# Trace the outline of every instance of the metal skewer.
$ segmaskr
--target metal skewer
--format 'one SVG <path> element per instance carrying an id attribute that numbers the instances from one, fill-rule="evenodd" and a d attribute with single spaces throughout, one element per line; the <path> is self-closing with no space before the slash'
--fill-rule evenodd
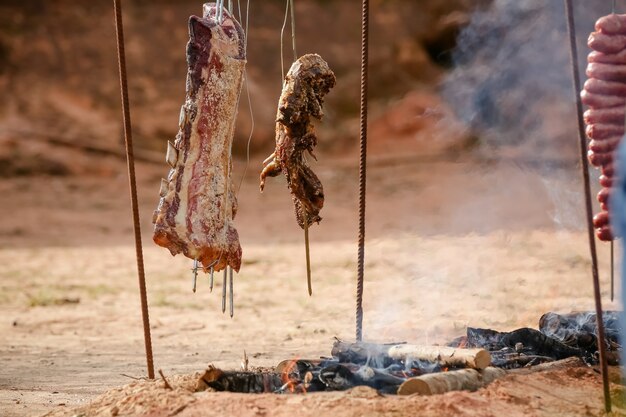
<path id="1" fill-rule="evenodd" d="M 193 273 L 192 286 L 192 290 L 195 294 L 196 290 L 197 281 L 198 269 L 198 260 L 196 259 L 194 259 L 193 263 L 193 267 L 192 269 Z"/>
<path id="2" fill-rule="evenodd" d="M 226 309 L 226 300 L 227 280 L 227 271 L 228 267 L 225 267 L 224 270 L 223 278 L 222 295 L 222 313 L 224 313 Z"/>
<path id="3" fill-rule="evenodd" d="M 232 267 L 229 267 L 229 294 L 230 314 L 231 319 L 234 315 L 234 288 L 233 271 Z"/>
<path id="4" fill-rule="evenodd" d="M 214 283 L 214 268 L 215 267 L 211 266 L 210 271 L 210 287 L 209 287 L 211 294 L 213 289 Z"/>
<path id="5" fill-rule="evenodd" d="M 305 208 L 304 211 L 304 229 L 305 249 L 306 261 L 307 277 L 307 281 L 308 293 L 310 297 L 312 294 L 312 290 L 311 269 L 310 258 L 309 231 L 308 216 Z"/>

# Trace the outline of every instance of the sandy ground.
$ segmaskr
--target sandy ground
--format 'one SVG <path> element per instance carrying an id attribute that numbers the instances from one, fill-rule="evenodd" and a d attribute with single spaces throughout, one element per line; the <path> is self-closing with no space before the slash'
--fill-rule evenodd
<path id="1" fill-rule="evenodd" d="M 577 170 L 532 168 L 508 160 L 481 166 L 473 161 L 425 160 L 404 157 L 373 159 L 369 174 L 364 335 L 371 341 L 443 342 L 463 333 L 467 325 L 507 330 L 522 326 L 535 327 L 544 311 L 593 310 L 592 290 Z M 105 391 L 146 375 L 135 261 L 124 167 L 118 163 L 115 175 L 103 178 L 49 177 L 0 179 L 0 194 L 6 196 L 0 207 L 0 415 L 29 416 L 51 411 L 72 416 L 71 406 L 83 405 Z M 271 366 L 292 356 L 313 357 L 329 354 L 333 336 L 353 339 L 356 250 L 356 168 L 347 160 L 327 160 L 318 167 L 328 198 L 321 224 L 311 230 L 314 296 L 307 297 L 302 232 L 296 226 L 283 178 L 271 180 L 264 195 L 258 194 L 253 165 L 240 193 L 240 213 L 237 222 L 244 251 L 243 267 L 235 282 L 235 315 L 232 319 L 220 312 L 221 279 L 210 294 L 206 277 L 199 280 L 197 293 L 191 293 L 190 261 L 151 244 L 150 220 L 163 167 L 138 166 L 149 304 L 156 367 L 171 375 L 200 371 L 210 363 L 225 368 L 238 368 L 245 349 L 253 366 Z M 253 396 L 204 393 L 193 397 L 180 415 L 243 415 L 303 415 L 342 409 L 337 415 L 411 415 L 417 406 L 427 415 L 568 415 L 600 415 L 602 384 L 590 368 L 581 374 L 556 373 L 551 376 L 511 377 L 477 393 L 450 393 L 437 400 L 384 398 L 366 390 L 301 397 Z M 605 309 L 620 308 L 620 303 L 608 301 L 608 247 L 599 246 Z M 462 414 L 469 407 L 475 414 Z"/>

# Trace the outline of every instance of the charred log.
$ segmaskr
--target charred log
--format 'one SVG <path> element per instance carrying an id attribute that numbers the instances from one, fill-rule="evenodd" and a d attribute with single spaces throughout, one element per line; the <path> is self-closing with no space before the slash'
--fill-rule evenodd
<path id="1" fill-rule="evenodd" d="M 474 348 L 484 348 L 497 355 L 495 352 L 504 350 L 505 354 L 514 353 L 529 355 L 549 357 L 553 359 L 562 359 L 573 356 L 583 356 L 587 354 L 584 350 L 567 345 L 534 329 L 526 328 L 517 329 L 511 332 L 498 332 L 491 329 L 468 328 L 466 337 L 463 339 L 456 339 L 451 345 L 463 344 L 467 347 Z M 497 361 L 493 361 L 495 365 L 499 366 L 502 364 Z"/>
<path id="2" fill-rule="evenodd" d="M 541 317 L 539 321 L 539 328 L 541 332 L 560 341 L 569 346 L 576 347 L 586 350 L 593 351 L 597 351 L 597 334 L 596 316 L 595 312 L 575 312 L 567 314 L 559 314 L 552 312 L 548 312 Z M 603 314 L 603 321 L 608 345 L 614 349 L 621 345 L 619 338 L 619 312 L 613 311 L 605 311 Z"/>
<path id="3" fill-rule="evenodd" d="M 549 337 L 537 330 L 529 328 L 522 328 L 506 334 L 502 337 L 502 342 L 505 346 L 514 348 L 518 343 L 522 344 L 524 349 L 529 350 L 537 355 L 548 356 L 558 359 L 563 359 L 574 356 L 581 356 L 585 353 L 582 350 L 568 346 L 553 338 Z"/>
<path id="4" fill-rule="evenodd" d="M 336 364 L 323 368 L 319 373 L 319 380 L 323 382 L 329 390 L 344 390 L 358 386 L 368 386 L 384 392 L 397 392 L 398 387 L 407 379 L 405 378 L 397 377 L 390 374 L 383 370 L 374 368 L 367 366 L 361 366 L 350 364 Z"/>
<path id="5" fill-rule="evenodd" d="M 283 385 L 281 374 L 264 372 L 249 372 L 223 371 L 214 367 L 210 366 L 200 378 L 199 385 L 203 384 L 217 391 L 221 391 L 245 393 L 269 393 L 279 391 Z"/>
<path id="6" fill-rule="evenodd" d="M 382 344 L 368 343 L 362 342 L 350 343 L 336 340 L 333 345 L 331 352 L 332 356 L 337 358 L 339 362 L 346 362 L 358 364 L 364 364 L 367 362 L 377 367 L 384 368 L 388 367 L 396 362 L 388 354 L 390 346 L 400 345 L 401 343 Z"/>
<path id="7" fill-rule="evenodd" d="M 514 349 L 507 348 L 500 350 L 491 352 L 492 358 L 492 364 L 493 366 L 505 369 L 516 369 L 534 366 L 541 364 L 556 361 L 552 357 L 520 353 L 515 352 Z"/>

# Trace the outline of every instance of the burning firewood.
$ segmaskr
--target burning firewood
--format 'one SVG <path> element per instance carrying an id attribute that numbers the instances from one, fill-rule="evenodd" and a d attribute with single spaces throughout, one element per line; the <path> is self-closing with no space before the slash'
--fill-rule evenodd
<path id="1" fill-rule="evenodd" d="M 478 369 L 484 369 L 491 364 L 491 356 L 489 352 L 483 349 L 475 349 L 453 348 L 445 346 L 425 346 L 404 344 L 390 347 L 387 354 L 393 359 L 398 360 L 405 360 L 412 359 L 423 360 L 440 363 L 442 366 L 467 367 Z"/>
<path id="2" fill-rule="evenodd" d="M 586 352 L 578 348 L 569 346 L 537 330 L 528 328 L 523 328 L 508 332 L 498 332 L 490 329 L 468 328 L 466 337 L 457 339 L 449 345 L 456 346 L 461 346 L 473 348 L 484 348 L 490 351 L 501 351 L 501 353 L 511 353 L 515 352 L 524 354 L 550 357 L 554 359 L 562 359 L 574 356 L 584 356 Z M 493 363 L 499 366 L 502 364 Z"/>
<path id="3" fill-rule="evenodd" d="M 483 349 L 467 349 L 443 346 L 428 346 L 404 344 L 381 345 L 364 343 L 348 343 L 337 341 L 333 344 L 332 355 L 337 357 L 341 360 L 349 359 L 351 361 L 364 362 L 369 359 L 374 360 L 385 366 L 395 361 L 403 361 L 412 360 L 432 362 L 447 367 L 469 367 L 479 369 L 483 369 L 491 364 L 491 356 L 489 352 Z"/>
<path id="4" fill-rule="evenodd" d="M 506 375 L 506 371 L 498 368 L 488 367 L 480 371 L 473 369 L 464 369 L 439 373 L 428 374 L 406 380 L 398 389 L 398 395 L 408 395 L 412 394 L 427 395 L 441 394 L 446 392 L 464 390 L 474 391 L 479 389 L 499 378 Z"/>
<path id="5" fill-rule="evenodd" d="M 218 391 L 222 391 L 248 393 L 268 393 L 275 392 L 281 388 L 283 384 L 280 374 L 276 373 L 260 372 L 249 372 L 223 371 L 210 365 L 198 381 L 197 391 L 201 391 L 209 387 Z"/>
<path id="6" fill-rule="evenodd" d="M 539 328 L 541 332 L 563 342 L 564 344 L 585 349 L 597 349 L 597 339 L 595 335 L 597 333 L 596 316 L 595 312 L 576 312 L 565 314 L 559 314 L 552 312 L 548 312 L 541 317 L 539 321 Z M 614 348 L 619 348 L 619 313 L 615 311 L 605 311 L 603 314 L 603 319 L 607 341 Z"/>

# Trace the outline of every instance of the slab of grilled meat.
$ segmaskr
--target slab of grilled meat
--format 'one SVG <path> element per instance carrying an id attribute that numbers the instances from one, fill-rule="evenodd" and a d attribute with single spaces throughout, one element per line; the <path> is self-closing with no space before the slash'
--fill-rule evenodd
<path id="1" fill-rule="evenodd" d="M 293 63 L 285 79 L 278 106 L 276 125 L 276 147 L 274 153 L 264 161 L 264 167 L 260 176 L 260 187 L 263 192 L 266 177 L 278 176 L 281 172 L 287 177 L 287 183 L 294 203 L 297 222 L 303 228 L 321 220 L 319 213 L 324 203 L 324 194 L 322 184 L 307 162 L 305 155 L 306 150 L 314 159 L 313 148 L 318 144 L 311 118 L 320 120 L 323 116 L 323 101 L 325 96 L 336 83 L 335 76 L 325 61 L 318 54 L 306 54 Z"/>
<path id="2" fill-rule="evenodd" d="M 225 9 L 222 23 L 217 23 L 215 3 L 206 3 L 204 7 L 203 17 L 192 16 L 189 21 L 190 40 L 187 45 L 187 68 L 186 99 L 181 109 L 179 128 L 174 144 L 168 143 L 167 163 L 172 167 L 166 180 L 162 180 L 160 195 L 161 199 L 153 217 L 154 229 L 153 239 L 158 245 L 168 248 L 173 255 L 181 253 L 190 258 L 199 260 L 205 268 L 212 266 L 217 272 L 230 265 L 236 272 L 240 269 L 242 252 L 237 231 L 232 223 L 238 208 L 231 177 L 232 165 L 231 151 L 237 108 L 246 61 L 244 33 L 239 23 Z"/>

